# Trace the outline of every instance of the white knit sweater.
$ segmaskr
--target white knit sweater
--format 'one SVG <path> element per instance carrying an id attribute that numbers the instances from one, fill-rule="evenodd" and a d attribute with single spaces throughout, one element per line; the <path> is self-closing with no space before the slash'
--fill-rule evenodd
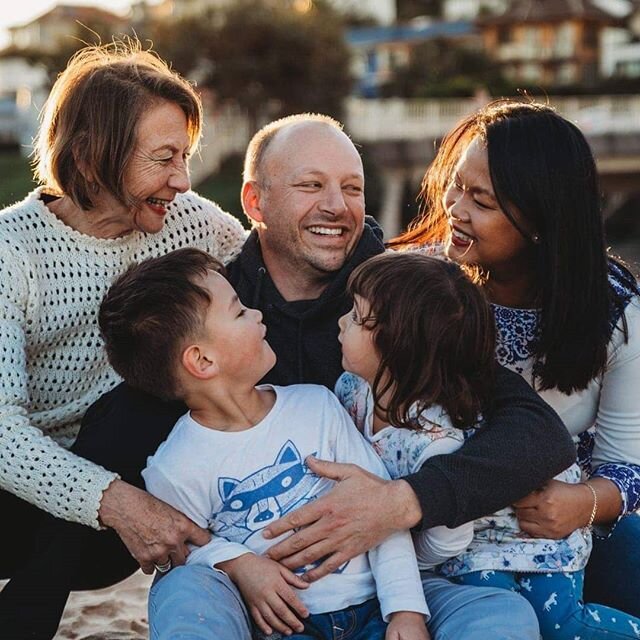
<path id="1" fill-rule="evenodd" d="M 55 516 L 99 528 L 97 514 L 103 491 L 118 476 L 65 450 L 75 441 L 83 413 L 96 399 L 119 383 L 120 379 L 109 365 L 99 336 L 97 314 L 100 302 L 113 280 L 134 262 L 186 246 L 202 248 L 226 264 L 237 255 L 246 235 L 238 221 L 211 202 L 191 193 L 179 195 L 169 207 L 164 229 L 156 234 L 133 233 L 116 239 L 101 239 L 82 234 L 62 223 L 42 202 L 40 187 L 23 200 L 0 213 L 0 443 L 0 487 L 34 504 Z"/>

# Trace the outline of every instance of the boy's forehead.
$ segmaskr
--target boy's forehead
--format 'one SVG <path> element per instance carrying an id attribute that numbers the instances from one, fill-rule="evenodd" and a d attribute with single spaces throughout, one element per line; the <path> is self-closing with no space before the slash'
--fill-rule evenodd
<path id="1" fill-rule="evenodd" d="M 235 295 L 235 291 L 226 278 L 219 273 L 211 270 L 207 272 L 207 274 L 204 279 L 204 285 L 212 295 L 212 303 L 218 303 L 226 301 L 227 305 Z"/>

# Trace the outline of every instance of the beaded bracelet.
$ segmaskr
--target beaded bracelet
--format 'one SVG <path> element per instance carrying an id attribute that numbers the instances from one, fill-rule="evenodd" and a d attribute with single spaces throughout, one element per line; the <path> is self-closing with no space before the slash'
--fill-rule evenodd
<path id="1" fill-rule="evenodd" d="M 583 483 L 586 487 L 588 487 L 591 492 L 593 496 L 593 507 L 588 521 L 586 525 L 587 528 L 591 528 L 594 522 L 596 516 L 598 505 L 598 500 L 596 491 L 592 485 L 587 482 Z"/>

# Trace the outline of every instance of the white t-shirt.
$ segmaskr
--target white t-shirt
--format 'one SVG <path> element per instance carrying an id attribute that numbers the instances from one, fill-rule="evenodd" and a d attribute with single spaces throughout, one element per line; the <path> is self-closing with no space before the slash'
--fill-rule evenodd
<path id="1" fill-rule="evenodd" d="M 206 546 L 193 549 L 187 562 L 214 565 L 250 552 L 261 554 L 278 541 L 264 539 L 260 531 L 278 518 L 328 492 L 335 482 L 310 473 L 304 462 L 310 454 L 324 460 L 354 463 L 380 476 L 387 477 L 383 464 L 355 427 L 335 396 L 326 388 L 316 385 L 293 385 L 288 387 L 268 386 L 277 394 L 274 406 L 262 421 L 250 429 L 228 432 L 203 427 L 186 414 L 177 423 L 167 439 L 149 460 L 143 475 L 148 491 L 184 513 L 200 526 L 208 528 L 215 534 Z M 351 560 L 336 571 L 297 593 L 311 613 L 336 611 L 378 596 L 384 618 L 397 611 L 415 611 L 428 615 L 412 542 L 407 531 L 393 535 L 376 548 Z"/>

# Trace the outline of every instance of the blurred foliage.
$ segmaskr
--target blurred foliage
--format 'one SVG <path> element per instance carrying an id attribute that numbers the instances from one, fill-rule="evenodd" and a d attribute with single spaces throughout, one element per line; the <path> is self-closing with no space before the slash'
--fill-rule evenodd
<path id="1" fill-rule="evenodd" d="M 421 16 L 441 17 L 443 8 L 444 0 L 397 0 L 396 4 L 397 8 L 397 16 L 399 21 L 406 21 Z"/>
<path id="2" fill-rule="evenodd" d="M 344 22 L 340 15 L 325 2 L 320 0 L 308 4 L 305 11 L 295 10 L 295 3 L 282 2 L 274 3 L 267 0 L 239 0 L 224 8 L 213 10 L 198 18 L 157 25 L 149 33 L 155 48 L 162 57 L 171 61 L 178 71 L 197 80 L 199 86 L 213 90 L 219 101 L 233 101 L 247 110 L 254 128 L 262 121 L 301 111 L 317 111 L 341 118 L 342 102 L 353 84 L 350 75 L 350 53 L 344 37 Z"/>
<path id="3" fill-rule="evenodd" d="M 224 210 L 238 218 L 246 228 L 250 226 L 242 210 L 240 199 L 242 180 L 243 157 L 239 155 L 233 155 L 225 159 L 217 172 L 193 187 L 199 194 L 215 202 Z"/>
<path id="4" fill-rule="evenodd" d="M 344 37 L 345 19 L 324 0 L 304 2 L 292 0 L 238 0 L 222 8 L 212 9 L 200 16 L 190 18 L 135 25 L 135 35 L 144 43 L 153 43 L 153 48 L 179 72 L 195 80 L 200 87 L 211 89 L 219 101 L 233 101 L 246 110 L 255 126 L 264 121 L 301 111 L 323 112 L 338 118 L 342 117 L 342 100 L 349 94 L 352 84 L 350 72 L 350 53 Z M 22 50 L 18 53 L 31 63 L 45 65 L 51 84 L 73 54 L 85 45 L 110 42 L 113 36 L 108 25 L 93 23 L 77 26 L 76 32 L 63 40 L 62 46 L 54 53 L 38 49 Z M 8 56 L 16 54 L 15 50 L 7 49 L 1 55 Z"/>
<path id="5" fill-rule="evenodd" d="M 435 39 L 417 45 L 413 48 L 410 62 L 407 66 L 397 69 L 392 80 L 380 89 L 384 97 L 424 98 L 443 97 L 467 97 L 482 89 L 487 91 L 492 95 L 511 95 L 516 88 L 502 74 L 497 64 L 489 59 L 482 51 L 472 50 L 443 39 Z"/>
<path id="6" fill-rule="evenodd" d="M 0 148 L 0 175 L 2 175 L 2 180 L 0 180 L 0 209 L 10 205 L 24 198 L 36 185 L 33 181 L 29 160 L 16 149 L 12 148 Z"/>

